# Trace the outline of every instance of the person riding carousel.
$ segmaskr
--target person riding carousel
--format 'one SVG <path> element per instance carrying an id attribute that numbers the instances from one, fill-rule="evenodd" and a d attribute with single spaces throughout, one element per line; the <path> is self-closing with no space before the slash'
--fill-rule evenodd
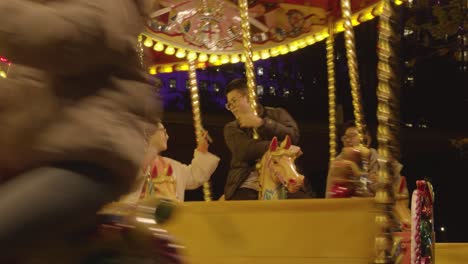
<path id="1" fill-rule="evenodd" d="M 369 132 L 365 127 L 364 132 L 364 144 L 361 145 L 359 138 L 359 133 L 354 120 L 348 120 L 343 126 L 343 134 L 341 138 L 343 145 L 341 152 L 337 155 L 335 160 L 332 164 L 327 182 L 327 197 L 334 197 L 344 195 L 343 193 L 339 194 L 337 189 L 333 189 L 333 176 L 344 176 L 339 174 L 344 174 L 348 173 L 351 177 L 361 182 L 359 192 L 354 194 L 348 193 L 349 195 L 366 196 L 371 196 L 375 195 L 377 175 L 379 169 L 378 156 L 379 156 L 376 149 L 371 147 L 372 139 Z M 390 163 L 394 172 L 397 177 L 395 190 L 399 191 L 400 177 L 401 179 L 400 172 L 403 166 L 397 160 L 392 160 Z M 404 183 L 403 192 L 408 192 L 406 188 L 406 183 Z M 349 162 L 345 164 L 340 164 L 343 162 Z"/>
<path id="2" fill-rule="evenodd" d="M 244 79 L 235 79 L 228 84 L 225 91 L 227 98 L 226 108 L 233 114 L 236 119 L 226 124 L 224 128 L 224 138 L 232 156 L 224 193 L 226 200 L 258 200 L 259 178 L 255 168 L 257 162 L 268 149 L 271 141 L 275 136 L 282 141 L 288 134 L 292 142 L 291 151 L 300 152 L 300 148 L 296 145 L 299 140 L 299 130 L 296 122 L 286 110 L 282 108 L 263 107 L 258 103 L 258 117 L 253 111 L 248 102 L 248 95 L 247 84 Z M 253 139 L 253 129 L 256 129 L 259 135 L 259 139 Z"/>
<path id="3" fill-rule="evenodd" d="M 167 144 L 169 137 L 167 131 L 162 122 L 157 122 L 155 132 L 150 136 L 146 153 L 146 157 L 142 165 L 139 178 L 136 184 L 138 190 L 124 197 L 122 201 L 128 203 L 136 203 L 140 200 L 154 197 L 180 201 L 184 201 L 184 194 L 187 189 L 191 190 L 200 187 L 204 182 L 208 181 L 216 169 L 220 160 L 220 158 L 208 151 L 210 138 L 207 132 L 204 131 L 202 138 L 194 152 L 191 164 L 187 165 L 175 160 L 161 155 L 161 153 L 167 150 Z"/>

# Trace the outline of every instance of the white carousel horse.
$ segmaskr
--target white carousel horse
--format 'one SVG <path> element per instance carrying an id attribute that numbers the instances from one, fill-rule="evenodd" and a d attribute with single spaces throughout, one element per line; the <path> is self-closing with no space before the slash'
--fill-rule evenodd
<path id="1" fill-rule="evenodd" d="M 294 161 L 300 155 L 300 151 L 293 151 L 291 148 L 291 140 L 287 135 L 279 147 L 277 137 L 273 138 L 267 151 L 262 157 L 260 161 L 257 164 L 257 170 L 259 177 L 260 186 L 259 199 L 262 200 L 267 200 L 286 199 L 286 189 L 293 193 L 298 191 L 303 186 L 304 176 L 298 173 Z"/>

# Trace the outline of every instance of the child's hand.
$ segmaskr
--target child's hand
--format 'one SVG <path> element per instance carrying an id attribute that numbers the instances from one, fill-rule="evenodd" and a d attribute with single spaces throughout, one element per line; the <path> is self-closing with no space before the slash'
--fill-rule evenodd
<path id="1" fill-rule="evenodd" d="M 208 152 L 209 144 L 209 142 L 213 141 L 211 139 L 211 138 L 206 130 L 205 129 L 202 133 L 202 137 L 200 139 L 198 143 L 197 149 L 199 152 L 206 153 Z"/>

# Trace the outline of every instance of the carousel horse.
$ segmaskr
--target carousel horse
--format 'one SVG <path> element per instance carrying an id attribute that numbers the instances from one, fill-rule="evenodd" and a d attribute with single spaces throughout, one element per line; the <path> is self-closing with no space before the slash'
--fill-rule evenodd
<path id="1" fill-rule="evenodd" d="M 273 138 L 268 149 L 257 164 L 257 169 L 259 177 L 260 186 L 259 199 L 262 200 L 268 200 L 287 199 L 287 193 L 285 189 L 293 193 L 298 191 L 303 186 L 304 176 L 300 174 L 296 171 L 295 160 L 300 154 L 290 149 L 291 143 L 290 137 L 287 135 L 279 147 L 277 137 Z"/>
<path id="2" fill-rule="evenodd" d="M 370 150 L 363 146 L 359 146 L 355 147 L 344 147 L 339 158 L 331 162 L 329 172 L 327 179 L 326 198 L 343 198 L 355 196 L 369 196 L 369 188 L 368 190 L 369 180 L 367 177 L 366 168 L 367 167 L 370 154 Z"/>

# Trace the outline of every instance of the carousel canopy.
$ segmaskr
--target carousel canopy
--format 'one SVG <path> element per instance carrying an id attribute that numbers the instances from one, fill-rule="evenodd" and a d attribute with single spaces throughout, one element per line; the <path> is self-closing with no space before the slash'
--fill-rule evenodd
<path id="1" fill-rule="evenodd" d="M 151 48 L 157 53 L 164 53 L 171 56 L 165 57 L 155 55 L 154 65 L 149 70 L 153 73 L 170 69 L 168 64 L 187 59 L 196 59 L 200 62 L 204 62 L 216 65 L 227 63 L 236 63 L 244 60 L 243 55 L 242 30 L 240 13 L 237 1 L 233 0 L 163 0 L 151 15 L 141 40 L 146 47 Z M 263 59 L 288 53 L 315 43 L 329 37 L 329 23 L 333 22 L 335 33 L 344 31 L 339 0 L 253 0 L 248 3 L 248 11 L 251 35 L 251 42 L 253 54 L 253 60 Z M 351 0 L 352 22 L 354 26 L 372 19 L 381 13 L 381 0 Z"/>

